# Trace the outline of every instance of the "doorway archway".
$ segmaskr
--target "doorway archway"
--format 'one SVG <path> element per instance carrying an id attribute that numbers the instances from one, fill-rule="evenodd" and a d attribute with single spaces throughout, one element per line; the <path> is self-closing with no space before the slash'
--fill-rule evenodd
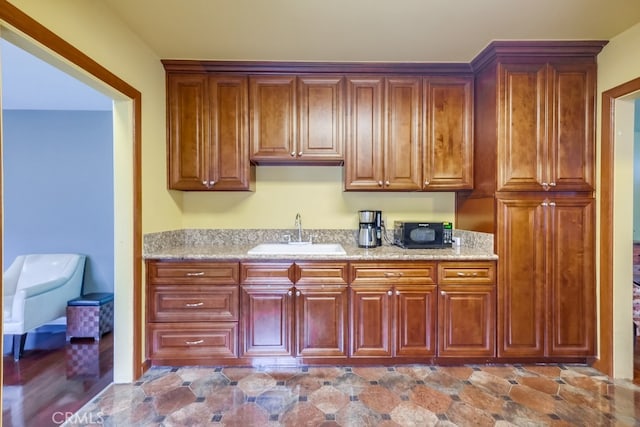
<path id="1" fill-rule="evenodd" d="M 0 23 L 3 33 L 13 35 L 24 48 L 38 50 L 57 66 L 67 67 L 71 74 L 92 82 L 100 91 L 105 91 L 118 100 L 114 102 L 114 156 L 124 159 L 115 175 L 116 207 L 115 211 L 114 242 L 115 259 L 114 288 L 118 310 L 115 316 L 115 344 L 123 350 L 114 354 L 114 382 L 129 382 L 143 373 L 141 345 L 142 293 L 141 171 L 141 93 L 92 59 L 5 0 L 0 0 Z M 0 226 L 0 242 L 2 239 L 2 230 Z M 0 189 L 0 203 L 3 196 Z"/>
<path id="2" fill-rule="evenodd" d="M 614 187 L 615 133 L 616 129 L 615 120 L 616 101 L 633 93 L 640 91 L 640 77 L 603 92 L 602 97 L 601 146 L 600 189 L 600 244 L 599 248 L 600 262 L 600 357 L 593 366 L 610 376 L 614 376 L 615 349 L 614 344 L 614 249 Z"/>

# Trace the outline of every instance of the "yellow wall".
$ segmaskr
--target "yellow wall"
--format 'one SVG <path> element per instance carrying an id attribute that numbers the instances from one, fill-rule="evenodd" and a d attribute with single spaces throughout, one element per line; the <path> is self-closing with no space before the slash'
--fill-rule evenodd
<path id="1" fill-rule="evenodd" d="M 256 170 L 256 192 L 210 193 L 184 193 L 183 228 L 293 228 L 296 212 L 301 214 L 304 228 L 350 228 L 355 230 L 358 226 L 357 211 L 363 209 L 382 210 L 387 227 L 392 228 L 394 219 L 428 219 L 433 220 L 454 221 L 454 193 L 445 192 L 441 193 L 423 192 L 408 193 L 344 192 L 343 167 L 333 166 L 259 166 Z"/>
<path id="2" fill-rule="evenodd" d="M 632 282 L 633 206 L 633 100 L 620 100 L 616 105 L 616 135 L 614 161 L 614 277 L 614 376 L 618 378 L 633 378 L 633 342 L 630 338 L 632 334 Z M 598 57 L 598 111 L 601 111 L 601 93 L 634 79 L 640 77 L 640 57 L 637 53 L 640 45 L 640 23 L 611 40 Z M 598 135 L 598 159 L 600 159 L 600 129 Z M 598 116 L 598 130 L 602 118 Z"/>

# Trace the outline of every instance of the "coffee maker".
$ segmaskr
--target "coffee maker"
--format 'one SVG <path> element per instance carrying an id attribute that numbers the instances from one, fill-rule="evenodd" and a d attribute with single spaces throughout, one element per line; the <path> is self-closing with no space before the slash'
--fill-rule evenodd
<path id="1" fill-rule="evenodd" d="M 382 211 L 364 210 L 358 211 L 359 217 L 358 246 L 362 248 L 374 248 L 382 245 Z"/>

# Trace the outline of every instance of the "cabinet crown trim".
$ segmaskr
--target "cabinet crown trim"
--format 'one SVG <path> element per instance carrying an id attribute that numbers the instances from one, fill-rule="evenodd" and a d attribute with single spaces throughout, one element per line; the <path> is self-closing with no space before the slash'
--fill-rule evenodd
<path id="1" fill-rule="evenodd" d="M 210 72 L 237 72 L 245 74 L 257 73 L 264 74 L 292 73 L 329 74 L 355 73 L 370 74 L 409 74 L 450 75 L 454 74 L 465 75 L 472 75 L 472 69 L 469 63 L 434 63 L 352 62 L 297 62 L 263 61 L 230 61 L 161 59 L 162 64 L 167 72 L 191 72 L 195 73 Z"/>
<path id="2" fill-rule="evenodd" d="M 471 61 L 470 65 L 473 71 L 477 72 L 489 64 L 495 59 L 501 56 L 507 56 L 512 58 L 519 57 L 525 59 L 540 58 L 569 57 L 574 60 L 579 57 L 583 57 L 588 60 L 595 62 L 595 58 L 609 41 L 602 40 L 580 40 L 578 41 L 492 41 Z"/>

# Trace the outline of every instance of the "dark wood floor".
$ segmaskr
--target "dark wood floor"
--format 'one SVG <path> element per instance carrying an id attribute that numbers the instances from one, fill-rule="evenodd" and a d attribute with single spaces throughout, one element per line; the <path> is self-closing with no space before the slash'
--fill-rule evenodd
<path id="1" fill-rule="evenodd" d="M 72 339 L 70 343 L 66 343 L 64 332 L 39 334 L 37 349 L 25 350 L 24 356 L 16 363 L 10 353 L 3 355 L 4 380 L 3 387 L 3 412 L 2 425 L 6 427 L 35 426 L 59 426 L 105 388 L 113 382 L 113 333 L 106 333 L 99 342 L 92 339 Z"/>

